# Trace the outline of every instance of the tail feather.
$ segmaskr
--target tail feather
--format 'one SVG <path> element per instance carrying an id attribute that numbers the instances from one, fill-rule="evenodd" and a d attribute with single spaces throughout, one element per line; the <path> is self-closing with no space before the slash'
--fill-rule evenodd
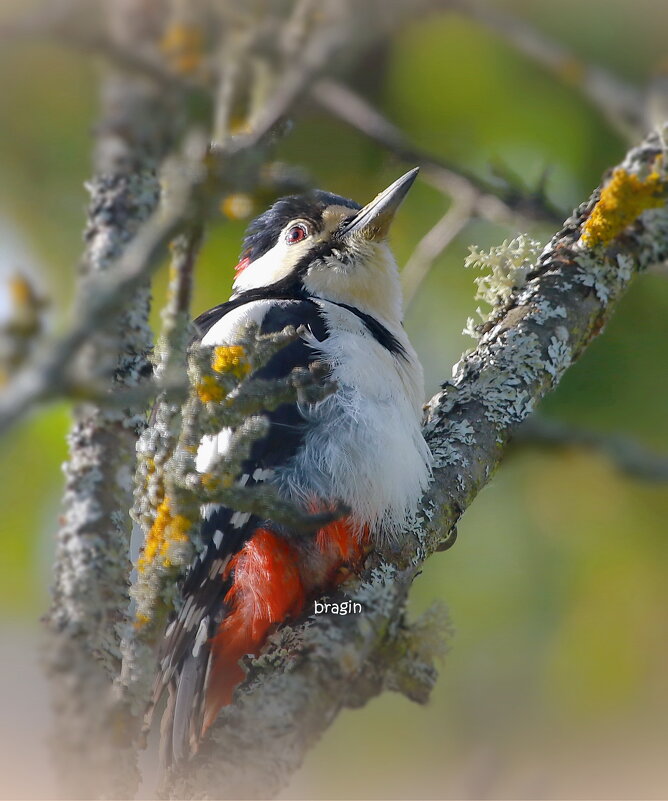
<path id="1" fill-rule="evenodd" d="M 197 750 L 201 729 L 201 715 L 202 701 L 205 689 L 205 681 L 210 650 L 202 648 L 196 657 L 190 651 L 183 663 L 178 679 L 171 730 L 172 752 L 173 760 L 178 763 L 186 759 Z"/>
<path id="2" fill-rule="evenodd" d="M 155 684 L 154 705 L 168 684 L 170 696 L 162 723 L 162 761 L 165 766 L 186 760 L 197 751 L 200 741 L 223 707 L 231 702 L 235 690 L 245 675 L 240 660 L 247 654 L 258 655 L 271 631 L 284 622 L 301 614 L 309 597 L 339 582 L 342 567 L 357 569 L 368 550 L 368 533 L 345 518 L 322 528 L 303 552 L 301 542 L 254 523 L 252 530 L 246 529 L 243 539 L 218 543 L 187 581 L 189 595 L 166 639 L 161 671 Z"/>
<path id="3" fill-rule="evenodd" d="M 176 683 L 170 682 L 168 689 L 168 697 L 166 706 L 161 720 L 160 727 L 159 764 L 161 771 L 165 771 L 172 763 L 173 759 L 172 738 L 171 733 L 173 725 L 176 697 Z M 144 729 L 146 732 L 150 727 L 153 713 L 156 703 L 152 703 L 149 712 L 145 718 Z"/>
<path id="4" fill-rule="evenodd" d="M 246 515 L 241 526 L 234 526 L 232 510 L 219 508 L 212 511 L 202 525 L 203 536 L 208 540 L 206 549 L 196 558 L 185 579 L 182 591 L 183 603 L 180 610 L 167 628 L 160 648 L 158 673 L 154 682 L 152 698 L 144 717 L 144 732 L 148 732 L 157 706 L 164 691 L 168 689 L 169 697 L 161 724 L 161 764 L 165 767 L 189 757 L 196 751 L 202 732 L 202 717 L 211 667 L 210 641 L 217 628 L 228 613 L 224 599 L 232 584 L 232 578 L 227 567 L 230 560 L 252 533 L 255 523 Z"/>

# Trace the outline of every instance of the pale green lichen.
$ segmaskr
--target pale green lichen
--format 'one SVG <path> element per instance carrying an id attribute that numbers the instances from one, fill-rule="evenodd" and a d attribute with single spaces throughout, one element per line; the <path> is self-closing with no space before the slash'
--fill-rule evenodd
<path id="1" fill-rule="evenodd" d="M 465 261 L 465 267 L 484 271 L 486 273 L 474 279 L 477 289 L 475 298 L 489 305 L 492 311 L 487 313 L 479 308 L 476 310 L 483 323 L 489 320 L 494 311 L 504 307 L 515 293 L 524 286 L 527 274 L 535 265 L 536 261 L 542 250 L 541 243 L 524 234 L 509 241 L 505 240 L 500 246 L 493 247 L 488 251 L 483 251 L 475 246 L 470 247 L 470 254 Z M 480 325 L 472 318 L 468 318 L 464 333 L 478 339 Z"/>
<path id="2" fill-rule="evenodd" d="M 363 608 L 374 610 L 375 616 L 387 618 L 391 617 L 395 603 L 395 598 L 393 590 L 393 585 L 397 576 L 397 568 L 389 563 L 383 562 L 371 571 L 370 579 L 359 587 L 354 594 L 354 599 L 362 603 Z"/>
<path id="3" fill-rule="evenodd" d="M 474 431 L 468 420 L 459 421 L 442 418 L 440 422 L 440 435 L 438 445 L 431 448 L 434 468 L 438 469 L 450 466 L 468 467 L 469 461 L 464 451 L 474 443 Z"/>
<path id="4" fill-rule="evenodd" d="M 553 306 L 548 300 L 543 298 L 534 304 L 534 309 L 532 317 L 535 322 L 539 324 L 543 324 L 552 319 L 560 318 L 565 319 L 567 316 L 566 308 L 562 305 Z"/>

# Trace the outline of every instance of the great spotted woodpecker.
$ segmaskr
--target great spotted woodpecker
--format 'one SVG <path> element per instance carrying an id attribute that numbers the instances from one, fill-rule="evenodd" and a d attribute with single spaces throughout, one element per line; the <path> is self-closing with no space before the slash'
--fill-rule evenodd
<path id="1" fill-rule="evenodd" d="M 321 191 L 282 198 L 249 225 L 230 300 L 202 314 L 194 323 L 202 345 L 232 345 L 246 324 L 257 323 L 261 332 L 278 332 L 288 325 L 305 327 L 307 333 L 276 354 L 256 375 L 265 378 L 286 376 L 294 367 L 324 360 L 337 389 L 331 396 L 308 407 L 288 403 L 267 414 L 271 425 L 265 438 L 256 442 L 238 480 L 244 486 L 268 480 L 285 497 L 306 510 L 327 509 L 340 502 L 349 510 L 348 515 L 306 536 L 296 536 L 271 521 L 221 507 L 202 508 L 201 534 L 207 550 L 195 560 L 183 584 L 181 611 L 165 632 L 153 702 L 167 685 L 171 693 L 163 719 L 162 762 L 182 761 L 197 750 L 200 740 L 245 675 L 239 661 L 246 654 L 258 655 L 269 633 L 283 622 L 307 612 L 314 600 L 335 587 L 345 573 L 359 568 L 372 546 L 395 539 L 415 509 L 430 476 L 430 453 L 419 429 L 424 386 L 422 368 L 402 326 L 402 301 L 397 265 L 386 241 L 391 220 L 419 172 L 416 168 L 400 178 L 363 208 L 353 201 Z M 228 429 L 202 439 L 197 456 L 197 470 L 204 473 L 227 448 L 232 432 Z"/>

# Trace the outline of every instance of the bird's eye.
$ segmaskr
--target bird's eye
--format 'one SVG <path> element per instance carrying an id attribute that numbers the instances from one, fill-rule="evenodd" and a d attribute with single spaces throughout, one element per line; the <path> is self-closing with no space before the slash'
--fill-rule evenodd
<path id="1" fill-rule="evenodd" d="M 305 224 L 299 223 L 289 228 L 286 234 L 286 242 L 291 245 L 303 241 L 308 235 L 308 230 Z"/>

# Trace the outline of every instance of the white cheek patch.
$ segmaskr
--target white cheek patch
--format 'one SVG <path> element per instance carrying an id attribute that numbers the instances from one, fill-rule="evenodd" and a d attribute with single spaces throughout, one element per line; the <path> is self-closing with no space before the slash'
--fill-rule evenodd
<path id="1" fill-rule="evenodd" d="M 240 292 L 255 288 L 263 287 L 276 283 L 291 273 L 299 261 L 314 247 L 314 240 L 310 237 L 300 242 L 293 244 L 288 244 L 285 238 L 285 231 L 282 231 L 275 246 L 262 256 L 249 264 L 235 279 L 233 286 L 235 292 Z"/>

